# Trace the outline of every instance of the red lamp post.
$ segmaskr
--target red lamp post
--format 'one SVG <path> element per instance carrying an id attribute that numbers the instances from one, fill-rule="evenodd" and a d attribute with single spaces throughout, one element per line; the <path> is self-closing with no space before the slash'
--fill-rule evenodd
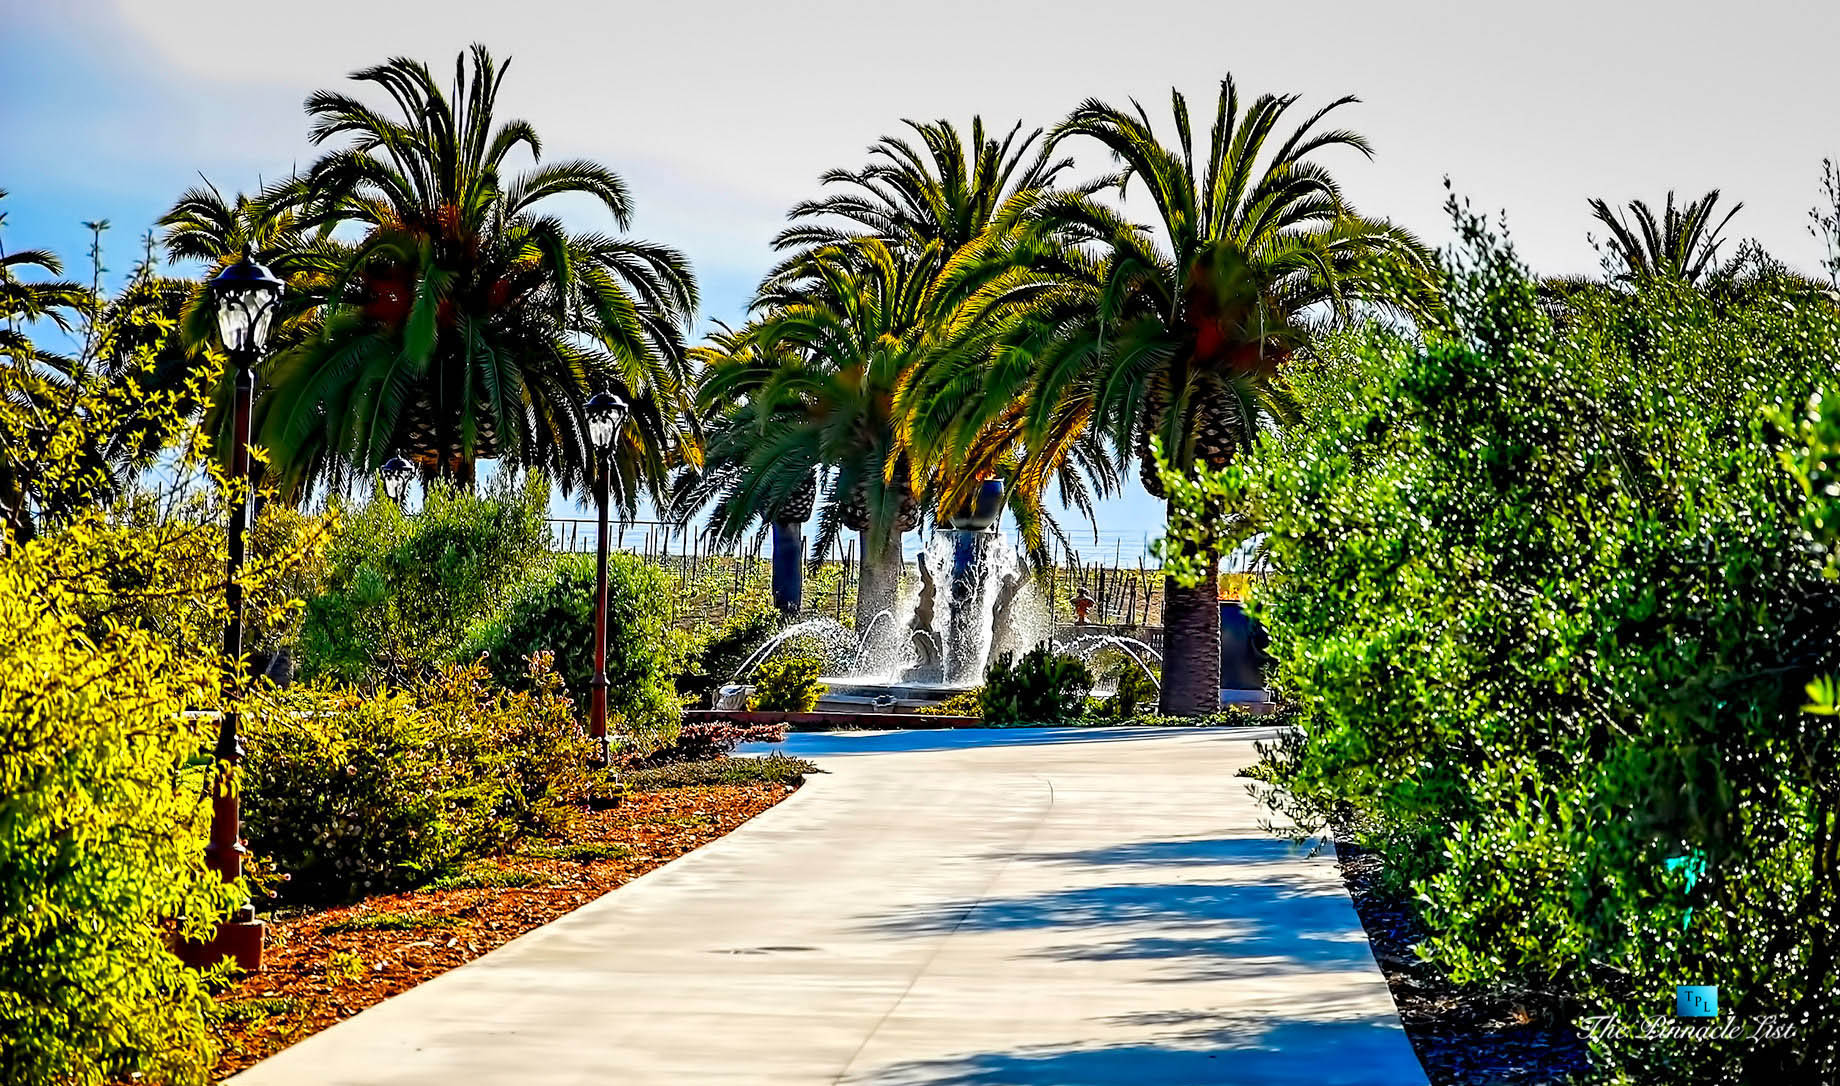
<path id="1" fill-rule="evenodd" d="M 614 394 L 602 392 L 591 397 L 584 406 L 594 457 L 594 482 L 598 521 L 597 544 L 597 575 L 594 620 L 594 674 L 590 681 L 590 713 L 589 734 L 596 744 L 595 764 L 602 767 L 610 763 L 610 753 L 607 726 L 607 692 L 609 684 L 605 671 L 608 621 L 609 483 L 613 446 L 628 406 L 625 400 Z"/>
<path id="2" fill-rule="evenodd" d="M 251 478 L 249 450 L 254 368 L 264 347 L 284 284 L 262 265 L 254 261 L 246 250 L 241 260 L 225 268 L 209 283 L 221 341 L 236 371 L 230 449 L 232 478 L 247 483 Z M 215 754 L 218 762 L 206 863 L 227 883 L 240 879 L 245 850 L 240 833 L 240 805 L 235 772 L 242 751 L 238 715 L 233 709 L 222 712 Z M 234 506 L 228 528 L 227 601 L 229 614 L 224 639 L 226 697 L 235 697 L 242 680 L 243 589 L 241 576 L 252 504 L 246 487 Z M 182 947 L 183 958 L 203 968 L 228 957 L 247 973 L 261 970 L 264 928 L 247 901 L 206 942 Z"/>

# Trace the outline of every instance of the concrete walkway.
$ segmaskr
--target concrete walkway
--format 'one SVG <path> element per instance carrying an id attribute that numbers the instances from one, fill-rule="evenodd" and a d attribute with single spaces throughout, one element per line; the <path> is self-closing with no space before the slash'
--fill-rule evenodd
<path id="1" fill-rule="evenodd" d="M 1250 730 L 1039 730 L 795 735 L 783 746 L 831 771 L 736 832 L 470 964 L 359 1014 L 235 1078 L 240 1086 L 809 1083 L 909 1084 L 1421 1084 L 1425 1082 L 1329 852 L 1292 847 L 1258 828 L 1266 816 L 1235 772 L 1256 759 Z"/>

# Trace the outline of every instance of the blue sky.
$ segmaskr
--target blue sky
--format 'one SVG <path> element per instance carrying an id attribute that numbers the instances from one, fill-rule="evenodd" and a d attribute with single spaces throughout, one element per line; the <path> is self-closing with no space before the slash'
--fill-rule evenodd
<path id="1" fill-rule="evenodd" d="M 938 0 L 923 7 L 851 1 L 648 3 L 318 0 L 307 17 L 216 0 L 0 0 L 7 8 L 0 86 L 7 136 L 0 153 L 7 247 L 49 247 L 65 255 L 72 277 L 87 278 L 85 219 L 111 219 L 104 258 L 115 282 L 139 259 L 139 236 L 201 172 L 228 192 L 283 173 L 311 155 L 299 102 L 312 89 L 340 84 L 349 69 L 403 52 L 442 66 L 474 38 L 513 60 L 503 101 L 545 135 L 547 158 L 594 157 L 624 174 L 638 203 L 633 233 L 678 245 L 696 261 L 708 318 L 740 316 L 788 205 L 813 193 L 822 169 L 861 164 L 865 146 L 907 117 L 1051 124 L 1083 97 L 1140 98 L 1156 120 L 1175 84 L 1203 111 L 1221 74 L 1232 71 L 1246 91 L 1293 90 L 1313 104 L 1347 92 L 1364 98 L 1342 118 L 1374 140 L 1377 159 L 1330 161 L 1359 210 L 1392 218 L 1444 245 L 1443 178 L 1483 208 L 1504 208 L 1519 249 L 1542 271 L 1594 271 L 1586 197 L 1662 199 L 1670 186 L 1694 195 L 1714 186 L 1747 205 L 1731 228 L 1810 270 L 1820 255 L 1805 227 L 1823 157 L 1840 155 L 1827 78 L 1840 17 L 1835 6 L 1763 0 L 1744 5 L 1554 2 L 1534 6 L 1418 0 L 1270 5 L 1227 0 L 1133 3 Z M 1105 506 L 1095 553 L 1132 552 L 1159 529 L 1161 507 L 1136 488 Z M 604 226 L 582 205 L 561 210 L 581 226 Z"/>

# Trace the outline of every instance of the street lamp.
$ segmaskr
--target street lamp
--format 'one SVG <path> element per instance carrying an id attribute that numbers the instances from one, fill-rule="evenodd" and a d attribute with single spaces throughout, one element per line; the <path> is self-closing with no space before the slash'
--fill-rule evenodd
<path id="1" fill-rule="evenodd" d="M 241 576 L 251 509 L 249 441 L 254 369 L 267 340 L 284 283 L 245 251 L 240 260 L 223 269 L 209 284 L 221 342 L 236 371 L 230 449 L 230 478 L 242 484 L 228 527 L 227 620 L 224 643 L 226 696 L 233 699 L 242 678 L 243 589 Z M 240 878 L 245 849 L 240 836 L 240 807 L 233 771 L 241 756 L 238 714 L 232 708 L 222 713 L 215 753 L 220 768 L 214 795 L 206 864 L 228 883 Z M 209 965 L 228 957 L 247 973 L 261 970 L 264 927 L 255 917 L 253 904 L 246 901 L 230 920 L 223 923 L 209 942 L 192 949 L 196 964 Z"/>
<path id="2" fill-rule="evenodd" d="M 584 411 L 594 454 L 594 480 L 598 517 L 597 550 L 597 575 L 594 620 L 594 674 L 590 682 L 590 736 L 596 744 L 595 760 L 598 765 L 605 766 L 611 761 L 607 733 L 607 692 L 609 683 L 605 672 L 608 619 L 609 489 L 612 451 L 619 428 L 628 406 L 619 395 L 601 392 L 587 400 Z"/>
<path id="3" fill-rule="evenodd" d="M 380 468 L 380 481 L 386 497 L 399 507 L 403 505 L 407 496 L 408 485 L 415 475 L 414 466 L 399 456 L 386 461 Z"/>

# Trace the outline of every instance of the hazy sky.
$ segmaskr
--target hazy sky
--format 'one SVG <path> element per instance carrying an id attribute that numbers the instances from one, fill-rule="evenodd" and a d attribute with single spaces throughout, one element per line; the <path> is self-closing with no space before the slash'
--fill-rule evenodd
<path id="1" fill-rule="evenodd" d="M 1372 138 L 1378 156 L 1327 158 L 1358 210 L 1395 219 L 1437 245 L 1447 242 L 1443 178 L 1482 208 L 1504 211 L 1519 250 L 1541 271 L 1594 271 L 1586 197 L 1662 199 L 1669 187 L 1695 195 L 1713 186 L 1746 204 L 1731 229 L 1812 270 L 1820 253 L 1805 227 L 1823 156 L 1840 156 L 1832 70 L 1840 6 L 1763 0 L 1743 4 L 1407 2 L 964 2 L 634 3 L 323 0 L 291 7 L 210 0 L 0 0 L 0 188 L 8 188 L 6 246 L 51 246 L 83 268 L 84 219 L 112 219 L 105 260 L 118 277 L 138 258 L 138 236 L 201 171 L 226 191 L 252 187 L 310 158 L 300 101 L 311 90 L 340 84 L 351 69 L 404 53 L 450 71 L 454 52 L 476 39 L 512 62 L 500 107 L 535 123 L 547 158 L 593 157 L 625 175 L 638 206 L 633 233 L 678 245 L 695 260 L 709 317 L 738 318 L 789 203 L 812 194 L 821 170 L 862 164 L 865 146 L 909 117 L 1049 126 L 1082 98 L 1139 99 L 1163 122 L 1172 84 L 1209 114 L 1218 78 L 1231 70 L 1244 92 L 1295 91 L 1311 105 L 1348 92 L 1363 99 L 1339 118 Z M 1128 552 L 1161 520 L 1155 504 L 1139 492 L 1109 506 L 1102 530 L 1124 533 Z M 585 205 L 565 209 L 578 225 L 600 225 Z"/>

